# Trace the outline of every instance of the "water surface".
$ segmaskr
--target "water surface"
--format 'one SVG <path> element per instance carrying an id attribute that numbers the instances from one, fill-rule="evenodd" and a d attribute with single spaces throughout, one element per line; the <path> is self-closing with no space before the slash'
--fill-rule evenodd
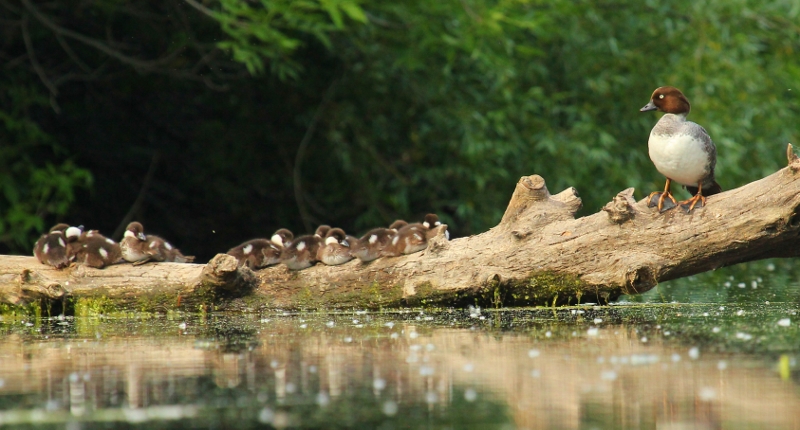
<path id="1" fill-rule="evenodd" d="M 792 267 L 774 267 L 778 262 L 720 271 L 678 283 L 665 284 L 645 296 L 626 297 L 617 305 L 512 310 L 456 309 L 392 312 L 220 314 L 200 315 L 178 314 L 78 318 L 64 317 L 33 319 L 5 317 L 0 323 L 0 426 L 15 428 L 280 428 L 571 429 L 800 428 L 797 358 L 800 354 L 800 320 L 797 287 Z"/>

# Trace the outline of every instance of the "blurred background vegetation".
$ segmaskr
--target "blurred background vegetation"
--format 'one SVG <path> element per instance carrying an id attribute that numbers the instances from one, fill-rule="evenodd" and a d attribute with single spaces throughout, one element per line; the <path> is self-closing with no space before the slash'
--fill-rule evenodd
<path id="1" fill-rule="evenodd" d="M 670 84 L 682 89 L 693 104 L 690 118 L 707 128 L 718 147 L 717 181 L 728 190 L 773 173 L 785 164 L 785 143 L 798 143 L 800 112 L 800 3 L 794 0 L 577 1 L 571 0 L 430 1 L 424 0 L 202 0 L 45 2 L 40 0 L 0 0 L 0 252 L 28 254 L 35 237 L 58 220 L 87 226 L 119 239 L 126 223 L 134 218 L 202 261 L 249 238 L 267 236 L 281 226 L 300 233 L 326 222 L 356 234 L 399 218 L 416 220 L 429 211 L 437 212 L 456 237 L 481 232 L 498 223 L 519 176 L 541 174 L 553 193 L 575 185 L 584 201 L 583 214 L 593 213 L 625 187 L 636 187 L 639 199 L 664 183 L 647 156 L 646 137 L 659 115 L 638 113 L 656 87 Z"/>

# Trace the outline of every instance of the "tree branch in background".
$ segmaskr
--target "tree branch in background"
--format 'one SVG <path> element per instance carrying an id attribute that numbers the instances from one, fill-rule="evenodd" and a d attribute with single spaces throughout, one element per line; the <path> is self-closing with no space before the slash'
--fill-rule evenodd
<path id="1" fill-rule="evenodd" d="M 47 76 L 45 71 L 37 59 L 30 36 L 28 29 L 28 19 L 27 15 L 23 16 L 21 28 L 23 38 L 28 55 L 28 57 L 35 71 L 44 85 L 46 86 L 52 95 L 58 95 L 58 89 Z"/>
<path id="2" fill-rule="evenodd" d="M 303 138 L 300 143 L 296 154 L 293 172 L 294 193 L 300 215 L 306 231 L 312 231 L 311 224 L 311 218 L 307 208 L 302 188 L 301 168 L 304 155 L 324 110 L 328 102 L 332 97 L 339 79 L 337 77 L 330 85 L 326 91 L 315 113 Z"/>
<path id="3" fill-rule="evenodd" d="M 31 4 L 29 0 L 22 0 L 23 5 L 38 21 L 55 32 L 62 35 L 79 41 L 87 45 L 95 48 L 117 59 L 122 62 L 140 69 L 147 70 L 151 70 L 170 61 L 178 54 L 184 50 L 183 46 L 161 58 L 153 61 L 147 61 L 128 56 L 112 48 L 100 41 L 59 26 L 42 14 Z"/>
<path id="4" fill-rule="evenodd" d="M 116 240 L 120 240 L 125 229 L 128 223 L 132 221 L 134 216 L 140 209 L 144 201 L 148 189 L 154 176 L 160 157 L 160 151 L 156 151 L 151 160 L 150 166 L 146 174 L 138 195 L 136 199 L 114 232 L 112 237 Z"/>

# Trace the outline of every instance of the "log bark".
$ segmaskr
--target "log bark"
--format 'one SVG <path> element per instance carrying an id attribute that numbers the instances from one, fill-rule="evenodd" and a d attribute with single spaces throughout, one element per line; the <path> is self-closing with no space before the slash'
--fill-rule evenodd
<path id="1" fill-rule="evenodd" d="M 41 265 L 31 257 L 0 256 L 0 302 L 13 304 L 91 297 L 108 299 L 122 309 L 141 308 L 144 301 L 168 309 L 200 306 L 222 308 L 370 308 L 412 305 L 461 305 L 470 304 L 501 306 L 552 305 L 583 302 L 606 303 L 622 295 L 646 292 L 661 282 L 743 262 L 774 257 L 796 257 L 800 251 L 800 162 L 789 145 L 787 149 L 788 166 L 769 176 L 739 188 L 709 197 L 706 206 L 687 214 L 678 207 L 661 213 L 634 199 L 632 187 L 619 193 L 598 213 L 574 219 L 582 204 L 574 187 L 551 196 L 542 177 L 536 175 L 520 178 L 499 225 L 481 234 L 447 241 L 441 225 L 425 251 L 413 255 L 381 259 L 365 264 L 355 260 L 340 266 L 318 265 L 295 273 L 280 265 L 255 272 L 235 266 L 233 258 L 220 253 L 206 265 L 157 263 L 140 266 L 117 265 L 101 270 L 79 266 L 60 271 Z"/>

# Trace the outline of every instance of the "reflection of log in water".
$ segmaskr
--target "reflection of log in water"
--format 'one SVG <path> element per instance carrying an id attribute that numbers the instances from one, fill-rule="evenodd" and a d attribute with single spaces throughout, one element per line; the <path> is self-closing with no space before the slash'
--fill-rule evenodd
<path id="1" fill-rule="evenodd" d="M 93 339 L 26 341 L 17 335 L 0 339 L 0 379 L 0 401 L 26 396 L 26 407 L 64 412 L 64 420 L 76 417 L 87 419 L 116 410 L 122 418 L 131 407 L 146 410 L 183 404 L 194 405 L 199 414 L 219 400 L 230 408 L 253 409 L 243 415 L 255 417 L 263 406 L 284 412 L 283 419 L 296 423 L 312 419 L 307 407 L 342 407 L 359 417 L 374 417 L 376 407 L 387 420 L 414 404 L 439 417 L 454 407 L 460 416 L 471 412 L 470 402 L 500 402 L 518 428 L 578 428 L 590 416 L 593 421 L 621 427 L 637 428 L 684 422 L 718 428 L 730 421 L 774 428 L 800 421 L 800 402 L 795 385 L 781 381 L 776 372 L 760 367 L 761 362 L 741 362 L 734 358 L 723 366 L 723 356 L 690 359 L 685 348 L 674 349 L 654 338 L 645 343 L 631 330 L 620 326 L 601 328 L 595 336 L 578 335 L 539 343 L 527 335 L 478 332 L 460 329 L 436 329 L 399 323 L 393 327 L 327 328 L 319 321 L 316 329 L 299 330 L 297 319 L 265 322 L 262 333 L 238 351 L 195 340 L 192 336 L 166 336 L 156 340 L 137 337 L 108 337 L 99 342 Z M 16 410 L 6 407 L 0 414 L 0 423 L 9 423 Z M 230 404 L 232 397 L 245 400 Z"/>

